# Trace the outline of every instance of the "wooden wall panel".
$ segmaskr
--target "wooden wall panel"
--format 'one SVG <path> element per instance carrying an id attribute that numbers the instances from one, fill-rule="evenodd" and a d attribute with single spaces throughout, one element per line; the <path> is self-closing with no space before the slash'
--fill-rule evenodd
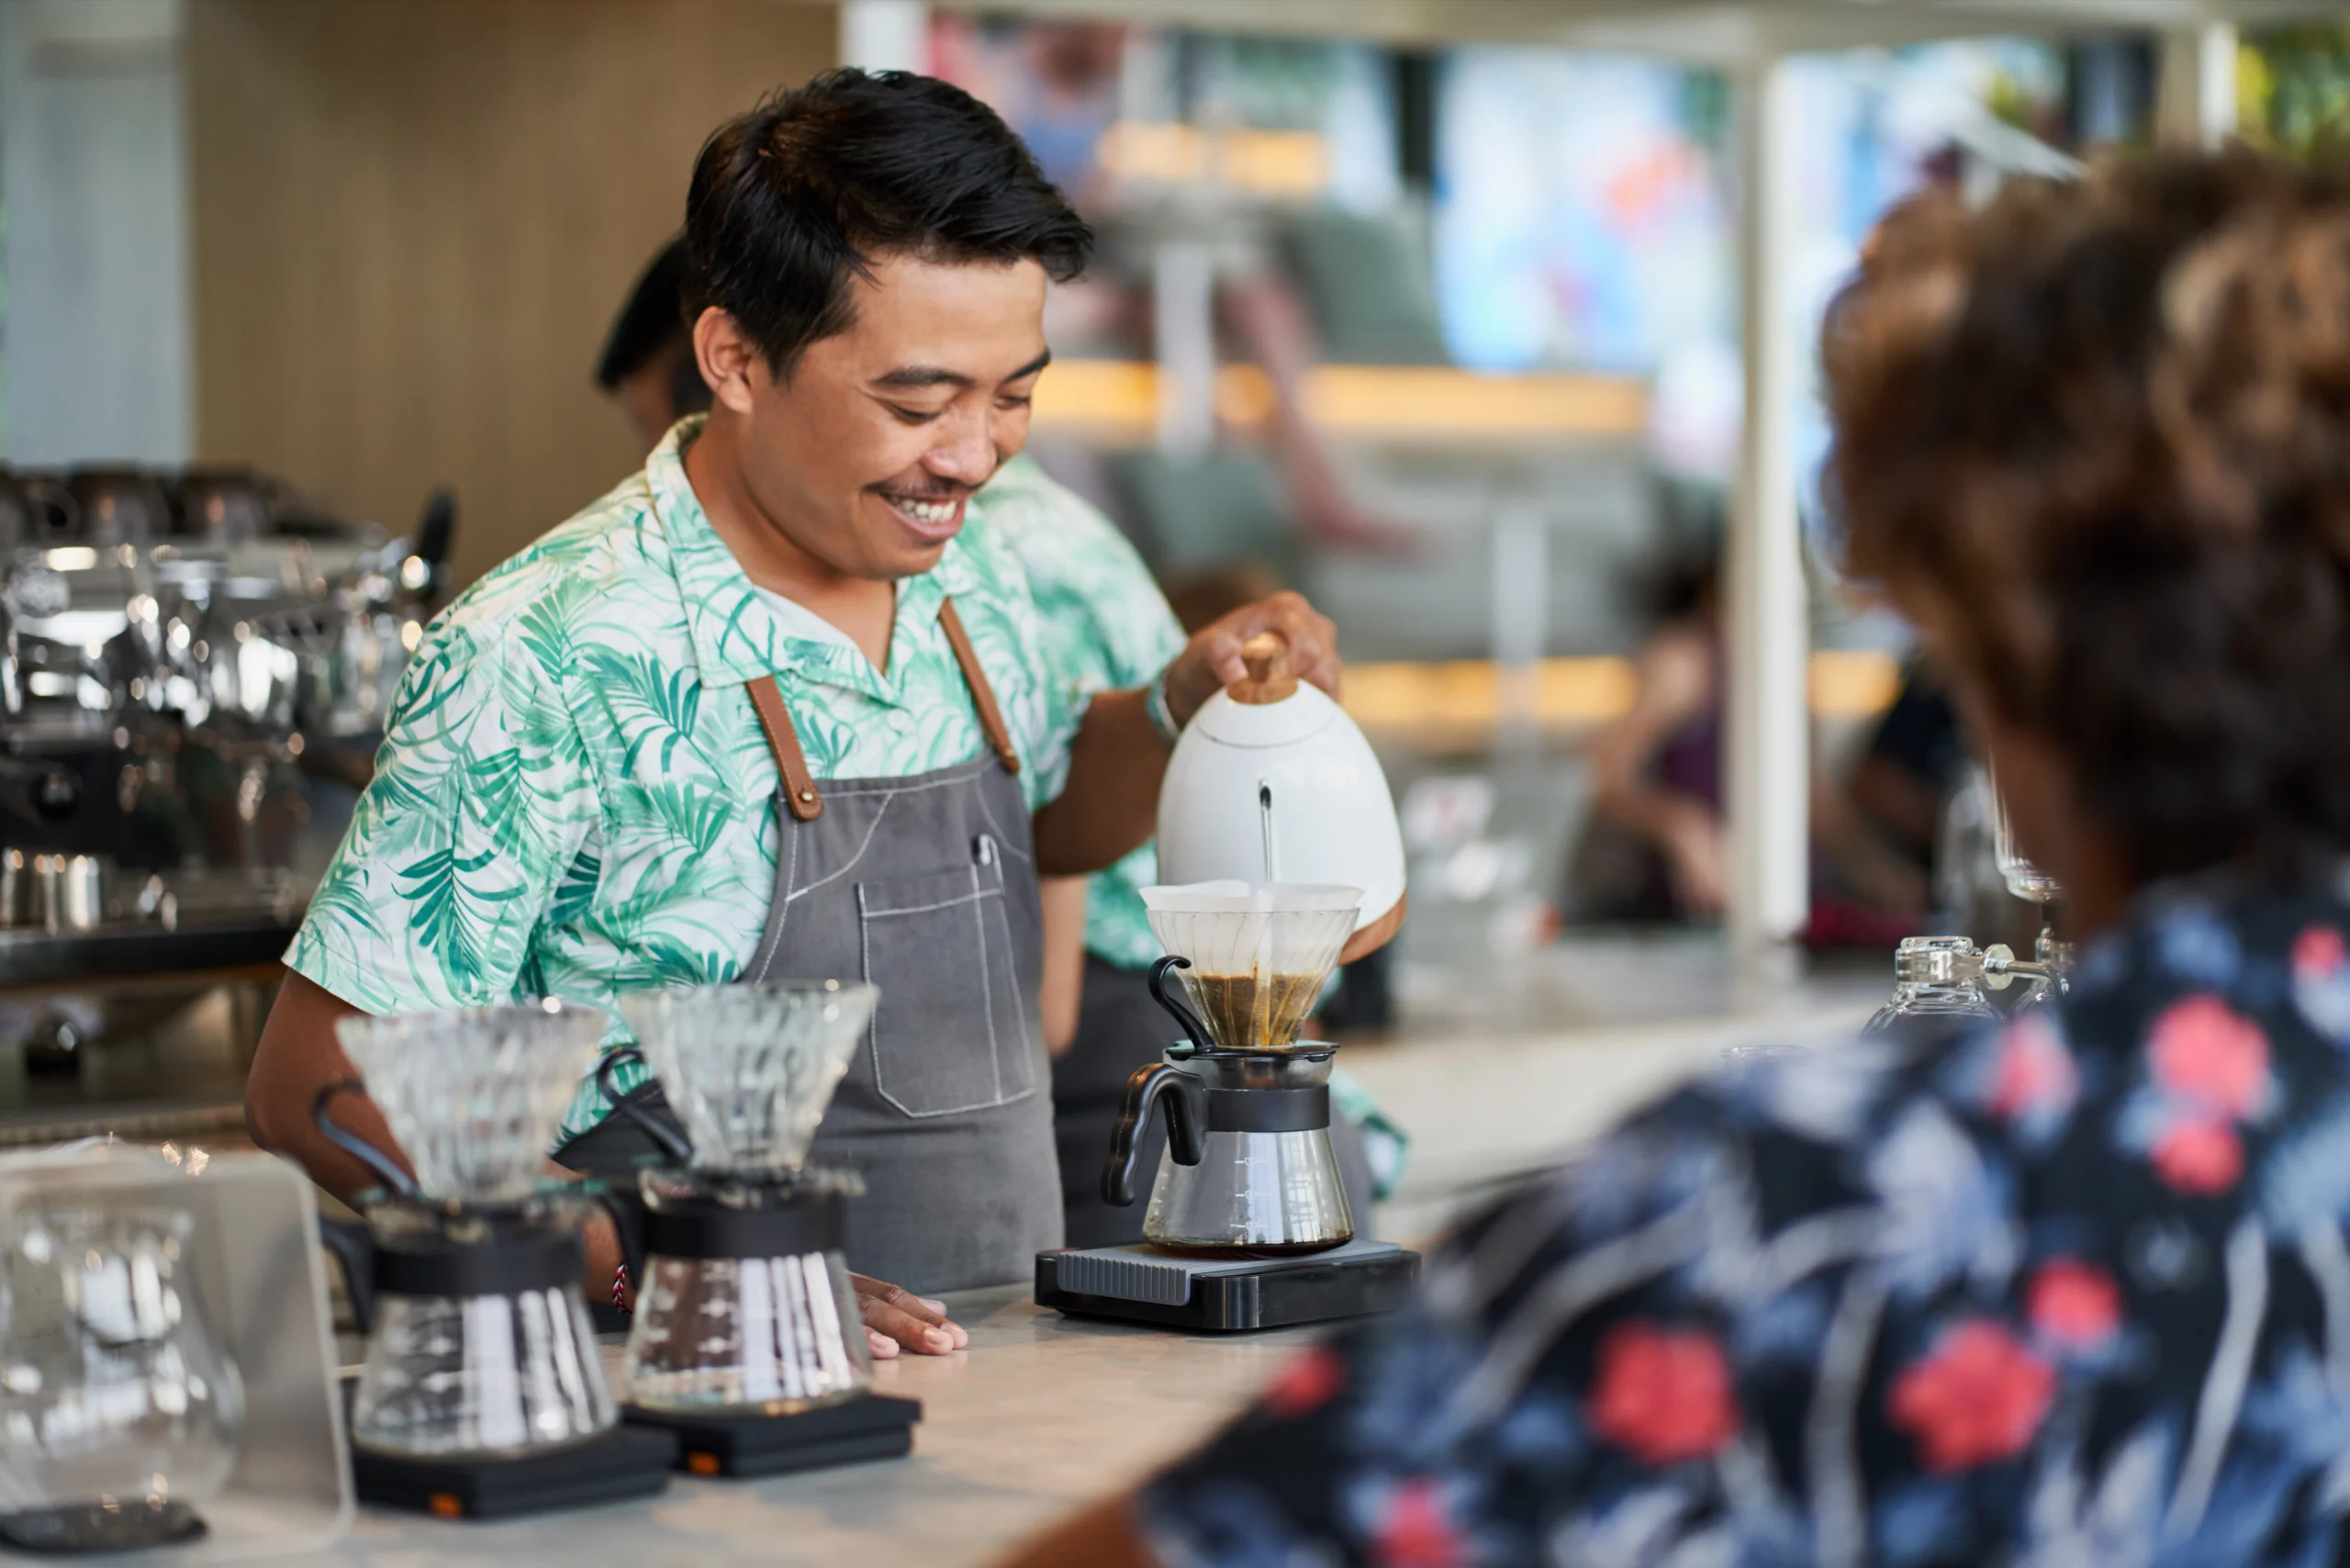
<path id="1" fill-rule="evenodd" d="M 623 420 L 591 384 L 592 363 L 626 290 L 657 245 L 679 225 L 692 156 L 711 129 L 774 86 L 800 81 L 836 60 L 836 8 L 796 0 L 190 0 L 188 21 L 197 451 L 210 460 L 247 460 L 285 476 L 332 506 L 405 531 L 432 485 L 453 484 L 460 500 L 459 576 L 470 579 L 611 486 L 636 460 Z"/>

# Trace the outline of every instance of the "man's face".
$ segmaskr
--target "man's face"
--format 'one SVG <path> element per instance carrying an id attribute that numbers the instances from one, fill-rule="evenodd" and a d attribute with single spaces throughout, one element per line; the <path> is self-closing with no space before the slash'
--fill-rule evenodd
<path id="1" fill-rule="evenodd" d="M 1041 326 L 1046 278 L 1037 263 L 941 264 L 901 255 L 879 259 L 871 280 L 852 279 L 853 324 L 845 331 L 810 344 L 788 375 L 778 379 L 755 357 L 735 388 L 721 388 L 720 402 L 747 419 L 743 445 L 743 478 L 758 507 L 800 549 L 845 577 L 894 580 L 929 570 L 961 527 L 968 497 L 1025 443 L 1034 384 L 1048 358 Z"/>

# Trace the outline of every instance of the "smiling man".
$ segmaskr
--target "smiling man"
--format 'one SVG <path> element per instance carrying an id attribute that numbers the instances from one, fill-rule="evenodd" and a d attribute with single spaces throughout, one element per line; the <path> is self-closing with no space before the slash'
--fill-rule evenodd
<path id="1" fill-rule="evenodd" d="M 607 1007 L 626 990 L 802 976 L 873 980 L 882 1001 L 816 1141 L 813 1160 L 863 1175 L 848 1249 L 860 1288 L 880 1350 L 947 1350 L 963 1337 L 921 1293 L 1021 1280 L 1062 1227 L 1038 1011 L 1038 878 L 1102 868 L 1147 837 L 1172 734 L 1204 698 L 1242 673 L 1240 644 L 1278 630 L 1320 684 L 1336 684 L 1331 627 L 1294 595 L 1248 607 L 1192 639 L 1150 688 L 1081 697 L 1040 661 L 1046 642 L 1020 566 L 997 541 L 1017 518 L 962 536 L 967 505 L 1026 438 L 1030 397 L 1049 359 L 1041 324 L 1047 281 L 1076 275 L 1091 237 L 1002 122 L 962 91 L 923 77 L 839 72 L 777 97 L 719 130 L 699 156 L 688 199 L 686 241 L 694 353 L 714 406 L 673 428 L 640 473 L 482 579 L 430 629 L 408 674 L 373 783 L 297 939 L 247 1092 L 252 1131 L 346 1197 L 370 1180 L 309 1123 L 312 1095 L 348 1070 L 332 1036 L 339 1017 L 555 996 Z M 585 1082 L 552 1155 L 565 1167 L 620 1176 L 641 1150 Z M 609 1228 L 589 1238 L 595 1294 L 627 1294 Z M 387 1143 L 380 1114 L 354 1096 L 344 1120 Z"/>

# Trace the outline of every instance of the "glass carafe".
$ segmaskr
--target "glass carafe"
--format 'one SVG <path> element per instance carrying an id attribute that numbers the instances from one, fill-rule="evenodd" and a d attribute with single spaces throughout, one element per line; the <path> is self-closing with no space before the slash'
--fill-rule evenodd
<path id="1" fill-rule="evenodd" d="M 558 1191 L 512 1204 L 484 1206 L 399 1198 L 377 1204 L 366 1213 L 375 1240 L 374 1320 L 352 1409 L 352 1440 L 374 1450 L 412 1457 L 512 1457 L 571 1446 L 609 1431 L 619 1420 L 580 1288 L 584 1267 L 577 1234 L 587 1200 Z"/>
<path id="2" fill-rule="evenodd" d="M 220 1489 L 234 1468 L 245 1421 L 241 1382 L 211 1327 L 191 1279 L 185 1247 L 194 1222 L 184 1210 L 93 1207 L 85 1200 L 73 1206 L 21 1209 L 9 1218 L 0 1290 L 0 1540 L 40 1551 L 111 1551 L 155 1545 L 201 1533 L 197 1506 Z"/>
<path id="3" fill-rule="evenodd" d="M 820 1171 L 788 1179 L 764 1172 L 744 1180 L 699 1171 L 647 1170 L 641 1177 L 646 1255 L 626 1348 L 624 1383 L 631 1404 L 670 1413 L 787 1416 L 857 1396 L 870 1387 L 872 1369 L 860 1313 L 840 1249 L 845 1202 L 863 1189 L 849 1173 Z"/>
<path id="4" fill-rule="evenodd" d="M 1186 1099 L 1197 1107 L 1199 1161 L 1184 1164 L 1172 1135 L 1152 1189 L 1143 1227 L 1146 1241 L 1181 1252 L 1277 1257 L 1325 1250 L 1351 1239 L 1355 1227 L 1328 1134 L 1326 1091 L 1335 1047 L 1305 1041 L 1281 1053 L 1198 1053 L 1158 1070 L 1191 1074 L 1208 1092 Z M 1233 1114 L 1216 1107 L 1223 1094 L 1303 1092 L 1278 1103 L 1301 1103 L 1321 1091 L 1322 1125 L 1271 1131 L 1226 1129 L 1219 1122 L 1246 1119 L 1248 1103 L 1238 1095 L 1222 1102 Z"/>

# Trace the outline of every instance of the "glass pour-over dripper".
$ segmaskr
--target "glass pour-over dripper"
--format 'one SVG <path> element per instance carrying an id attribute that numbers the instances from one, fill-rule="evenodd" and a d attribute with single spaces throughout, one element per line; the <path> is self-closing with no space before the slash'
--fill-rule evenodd
<path id="1" fill-rule="evenodd" d="M 691 1164 L 696 1170 L 742 1172 L 798 1170 L 878 997 L 877 987 L 834 980 L 789 980 L 634 994 L 621 999 L 621 1009 L 692 1146 Z"/>
<path id="2" fill-rule="evenodd" d="M 513 1202 L 528 1197 L 543 1183 L 545 1160 L 557 1124 L 587 1071 L 607 1018 L 599 1011 L 550 1001 L 461 1012 L 344 1019 L 336 1025 L 339 1039 L 413 1169 L 419 1193 L 431 1199 L 478 1204 Z"/>
<path id="3" fill-rule="evenodd" d="M 1218 1050 L 1277 1051 L 1292 1049 L 1358 919 L 1362 895 L 1359 889 L 1316 884 L 1251 884 L 1232 880 L 1145 888 L 1141 892 L 1153 932 L 1169 955 L 1187 962 L 1180 971 L 1190 1002 L 1211 1036 L 1207 1044 Z"/>
<path id="4" fill-rule="evenodd" d="M 869 1351 L 841 1249 L 845 1201 L 862 1190 L 854 1174 L 801 1170 L 820 1122 L 878 998 L 875 986 L 834 980 L 785 980 L 627 996 L 621 1006 L 691 1145 L 687 1149 L 642 1112 L 635 1114 L 686 1168 L 650 1168 L 640 1174 L 644 1255 L 624 1361 L 628 1398 L 640 1407 L 679 1414 L 787 1415 L 856 1396 L 871 1383 Z"/>

